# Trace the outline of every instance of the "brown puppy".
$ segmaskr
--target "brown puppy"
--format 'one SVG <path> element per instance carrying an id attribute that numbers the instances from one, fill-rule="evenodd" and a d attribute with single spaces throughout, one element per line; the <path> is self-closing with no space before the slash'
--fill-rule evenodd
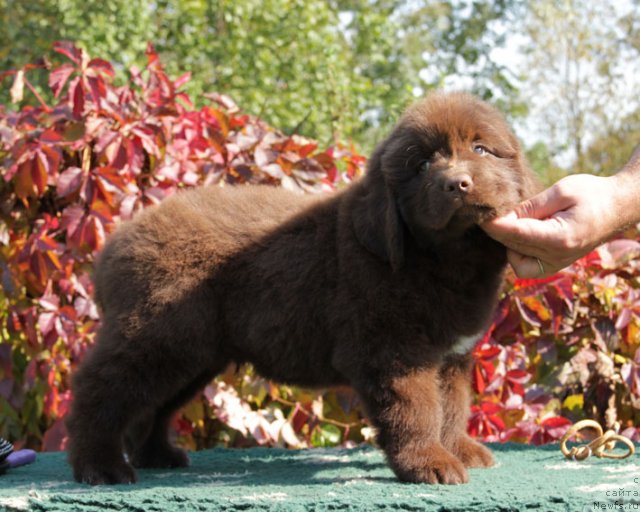
<path id="1" fill-rule="evenodd" d="M 535 192 L 536 184 L 521 155 L 516 139 L 498 111 L 467 94 L 434 94 L 409 109 L 388 138 L 373 153 L 366 176 L 346 190 L 326 197 L 305 197 L 266 187 L 206 188 L 180 193 L 121 226 L 102 252 L 95 270 L 96 297 L 104 315 L 97 342 L 75 375 L 73 408 L 68 424 L 70 437 L 69 456 L 77 480 L 93 484 L 134 482 L 135 467 L 172 467 L 188 465 L 187 454 L 168 443 L 167 431 L 172 414 L 228 364 L 250 362 L 267 378 L 303 386 L 352 385 L 361 397 L 392 469 L 402 481 L 457 484 L 468 481 L 465 467 L 492 465 L 492 454 L 465 433 L 469 402 L 469 350 L 487 327 L 494 310 L 506 262 L 505 249 L 485 235 L 477 223 L 510 208 Z M 125 448 L 132 466 L 122 456 Z"/>

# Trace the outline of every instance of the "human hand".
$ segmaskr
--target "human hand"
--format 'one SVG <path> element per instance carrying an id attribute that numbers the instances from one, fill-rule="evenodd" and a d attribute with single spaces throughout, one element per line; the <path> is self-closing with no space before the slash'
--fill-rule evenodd
<path id="1" fill-rule="evenodd" d="M 638 201 L 637 177 L 634 182 L 636 189 L 630 189 L 625 176 L 601 177 L 583 174 L 568 176 L 534 197 L 521 203 L 514 211 L 483 224 L 482 228 L 493 238 L 504 244 L 508 250 L 508 259 L 519 278 L 539 278 L 549 276 L 564 268 L 602 243 L 632 220 L 631 214 L 637 214 L 637 205 L 634 212 L 629 212 L 629 202 L 635 194 L 635 205 Z"/>

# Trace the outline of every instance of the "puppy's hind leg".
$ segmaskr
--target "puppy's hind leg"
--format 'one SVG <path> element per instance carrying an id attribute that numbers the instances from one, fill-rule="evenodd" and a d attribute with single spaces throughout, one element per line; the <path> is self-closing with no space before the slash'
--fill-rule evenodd
<path id="1" fill-rule="evenodd" d="M 137 436 L 147 439 L 157 438 L 161 429 L 165 431 L 170 419 L 170 410 L 165 407 L 176 398 L 176 389 L 186 389 L 198 375 L 198 367 L 194 367 L 194 349 L 188 344 L 170 343 L 174 340 L 123 339 L 106 319 L 103 323 L 96 346 L 89 353 L 74 376 L 72 409 L 67 424 L 69 435 L 69 458 L 76 480 L 92 484 L 132 483 L 136 480 L 134 468 L 124 459 L 123 439 L 127 428 L 134 424 Z M 174 458 L 185 460 L 184 454 L 174 454 Z M 171 446 L 166 442 L 165 457 Z M 145 422 L 145 417 L 154 419 Z"/>
<path id="2" fill-rule="evenodd" d="M 130 459 L 134 466 L 140 468 L 166 468 L 185 467 L 189 465 L 189 459 L 185 451 L 171 444 L 170 437 L 170 426 L 174 413 L 196 395 L 219 371 L 223 369 L 226 364 L 219 364 L 217 368 L 204 371 L 195 379 L 164 404 L 157 410 L 141 418 L 129 427 L 125 436 L 125 442 Z"/>
<path id="3" fill-rule="evenodd" d="M 457 484 L 467 482 L 468 477 L 462 462 L 440 443 L 443 416 L 439 386 L 438 366 L 410 370 L 402 375 L 390 377 L 378 377 L 379 371 L 366 372 L 367 378 L 354 383 L 363 400 L 372 422 L 378 429 L 378 443 L 385 452 L 390 465 L 400 480 L 436 484 Z"/>
<path id="4" fill-rule="evenodd" d="M 138 374 L 136 365 L 121 355 L 111 353 L 107 330 L 103 329 L 99 334 L 99 342 L 89 353 L 73 377 L 73 400 L 70 414 L 66 422 L 69 435 L 69 460 L 73 468 L 74 478 L 78 481 L 94 485 L 100 484 L 133 483 L 136 479 L 135 470 L 124 460 L 122 442 L 122 433 L 131 419 L 147 406 L 147 398 Z"/>
<path id="5" fill-rule="evenodd" d="M 493 457 L 489 449 L 471 438 L 467 433 L 467 425 L 471 400 L 471 358 L 467 355 L 457 355 L 448 357 L 440 371 L 440 378 L 442 383 L 443 411 L 444 415 L 441 433 L 442 444 L 458 457 L 466 467 L 491 467 L 494 463 Z"/>

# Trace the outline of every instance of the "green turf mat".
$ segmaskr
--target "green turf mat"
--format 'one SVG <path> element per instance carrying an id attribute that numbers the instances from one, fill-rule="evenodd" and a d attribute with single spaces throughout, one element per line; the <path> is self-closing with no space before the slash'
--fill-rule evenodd
<path id="1" fill-rule="evenodd" d="M 565 461 L 556 446 L 539 447 L 506 444 L 491 446 L 498 464 L 494 468 L 470 470 L 470 484 L 456 486 L 400 484 L 385 464 L 381 452 L 371 447 L 351 449 L 319 449 L 295 451 L 262 448 L 241 450 L 218 449 L 192 453 L 192 467 L 175 470 L 141 470 L 138 484 L 93 487 L 74 483 L 63 453 L 41 453 L 34 464 L 10 470 L 0 477 L 0 510 L 94 511 L 112 510 L 131 511 L 155 511 L 280 510 L 284 511 L 329 510 L 528 511 L 640 510 L 640 468 L 635 457 L 619 461 L 592 458 L 584 462 Z"/>

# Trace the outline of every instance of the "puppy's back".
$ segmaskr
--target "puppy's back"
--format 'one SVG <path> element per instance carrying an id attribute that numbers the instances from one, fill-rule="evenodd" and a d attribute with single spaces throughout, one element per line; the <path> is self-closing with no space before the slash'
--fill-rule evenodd
<path id="1" fill-rule="evenodd" d="M 94 274 L 97 302 L 103 311 L 117 310 L 124 311 L 134 309 L 139 301 L 166 303 L 172 301 L 215 272 L 216 268 L 243 249 L 269 233 L 288 219 L 315 202 L 317 198 L 265 186 L 254 186 L 222 188 L 213 186 L 183 191 L 140 213 L 131 221 L 123 223 L 108 240 L 96 263 Z"/>

